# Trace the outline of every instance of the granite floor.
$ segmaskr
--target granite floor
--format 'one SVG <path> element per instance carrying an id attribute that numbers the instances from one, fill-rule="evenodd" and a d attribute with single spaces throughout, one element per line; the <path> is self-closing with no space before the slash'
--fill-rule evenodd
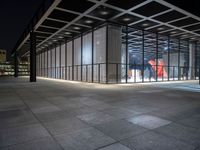
<path id="1" fill-rule="evenodd" d="M 29 83 L 27 78 L 0 77 L 0 150 L 200 150 L 200 90 L 191 90 L 191 85 L 193 85 L 198 89 L 198 81 L 182 83 L 178 82 L 169 84 L 145 84 L 123 85 L 110 85 L 83 83 L 66 81 L 59 81 L 43 79 L 39 78 L 37 83 Z M 189 90 L 186 89 L 187 85 L 189 86 Z"/>

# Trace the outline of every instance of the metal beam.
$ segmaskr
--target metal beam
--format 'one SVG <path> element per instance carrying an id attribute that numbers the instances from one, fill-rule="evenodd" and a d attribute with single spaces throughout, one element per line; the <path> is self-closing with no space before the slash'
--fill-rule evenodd
<path id="1" fill-rule="evenodd" d="M 36 35 L 34 31 L 31 31 L 30 34 L 30 82 L 36 82 Z"/>

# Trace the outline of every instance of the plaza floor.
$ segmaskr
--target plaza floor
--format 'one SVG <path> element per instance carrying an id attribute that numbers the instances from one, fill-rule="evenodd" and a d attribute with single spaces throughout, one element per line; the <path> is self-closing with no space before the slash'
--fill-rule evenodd
<path id="1" fill-rule="evenodd" d="M 27 78 L 23 77 L 19 78 L 5 77 L 0 77 L 0 150 L 200 150 L 200 86 L 197 81 L 155 83 L 139 84 L 131 84 L 111 85 L 86 83 L 38 78 L 38 82 L 34 83 L 29 83 Z"/>

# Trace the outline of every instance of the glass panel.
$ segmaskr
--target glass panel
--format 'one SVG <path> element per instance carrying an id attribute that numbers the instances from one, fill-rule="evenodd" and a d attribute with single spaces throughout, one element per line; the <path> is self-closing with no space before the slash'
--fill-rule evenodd
<path id="1" fill-rule="evenodd" d="M 56 65 L 55 60 L 55 48 L 53 48 L 52 51 L 52 71 L 51 69 L 52 73 L 52 76 L 50 77 L 55 78 L 55 63 Z"/>
<path id="2" fill-rule="evenodd" d="M 121 69 L 118 67 L 121 62 L 121 47 L 122 43 L 121 34 L 121 29 L 122 27 L 118 25 L 109 25 L 108 28 L 108 82 L 110 83 L 114 83 L 118 82 L 119 79 L 121 74 Z"/>
<path id="3" fill-rule="evenodd" d="M 52 70 L 51 65 L 51 50 L 52 50 L 51 48 L 48 52 L 48 77 L 52 77 L 50 76 L 51 74 L 51 68 Z"/>
<path id="4" fill-rule="evenodd" d="M 65 44 L 62 44 L 61 47 L 61 79 L 65 79 Z"/>
<path id="5" fill-rule="evenodd" d="M 158 68 L 157 66 L 158 72 L 158 81 L 161 81 L 168 80 L 168 54 L 169 50 L 168 45 L 168 37 L 159 35 L 158 38 Z"/>
<path id="6" fill-rule="evenodd" d="M 180 63 L 179 61 L 181 60 L 179 60 L 181 57 L 181 55 L 179 51 L 179 40 L 177 39 L 170 39 L 170 55 L 169 60 L 170 64 L 169 69 L 169 80 L 178 80 L 179 74 L 179 70 L 180 72 L 179 67 Z"/>
<path id="7" fill-rule="evenodd" d="M 180 44 L 180 60 L 181 74 L 181 78 L 184 80 L 188 79 L 189 63 L 189 43 L 186 41 L 182 41 L 181 39 Z"/>
<path id="8" fill-rule="evenodd" d="M 105 66 L 106 60 L 106 27 L 103 27 L 94 31 L 94 65 L 95 63 L 94 68 L 94 82 L 99 82 L 100 79 L 100 82 L 106 82 L 106 64 Z"/>
<path id="9" fill-rule="evenodd" d="M 142 50 L 143 52 L 142 44 L 143 46 L 142 35 L 142 31 L 131 28 L 128 28 L 128 73 L 127 71 L 128 78 L 128 82 L 142 82 L 143 64 L 143 55 Z"/>
<path id="10" fill-rule="evenodd" d="M 76 80 L 80 81 L 81 79 L 81 37 L 80 37 L 74 40 L 74 80 Z"/>
<path id="11" fill-rule="evenodd" d="M 56 48 L 56 78 L 60 78 L 60 46 L 59 44 Z"/>
<path id="12" fill-rule="evenodd" d="M 84 81 L 91 82 L 92 78 L 91 76 L 92 72 L 91 73 L 92 69 L 92 65 L 91 67 L 92 61 L 92 33 L 89 33 L 83 36 L 83 59 L 82 57 L 83 61 L 82 76 L 82 80 Z"/>
<path id="13" fill-rule="evenodd" d="M 121 65 L 119 67 L 121 70 L 121 76 L 120 74 L 121 79 L 120 82 L 126 82 L 126 28 L 124 25 L 121 30 L 121 44 L 122 42 L 121 47 Z"/>
<path id="14" fill-rule="evenodd" d="M 67 70 L 67 78 L 68 80 L 72 80 L 72 42 L 73 41 L 67 43 L 67 67 L 68 65 Z"/>
<path id="15" fill-rule="evenodd" d="M 152 81 L 156 81 L 157 75 L 156 77 L 157 73 L 157 66 L 156 66 L 158 61 L 157 58 L 157 51 L 156 42 L 157 44 L 156 38 L 156 34 L 148 32 L 145 32 L 144 35 L 144 72 L 140 72 L 143 74 L 144 74 L 144 81 L 150 82 Z"/>

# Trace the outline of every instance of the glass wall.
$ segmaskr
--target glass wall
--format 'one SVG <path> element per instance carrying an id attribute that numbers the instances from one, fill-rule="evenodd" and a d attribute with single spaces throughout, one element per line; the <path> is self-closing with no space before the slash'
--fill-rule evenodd
<path id="1" fill-rule="evenodd" d="M 61 72 L 60 70 L 61 76 L 60 77 L 61 79 L 65 79 L 65 43 L 62 43 L 61 48 L 61 52 L 60 56 L 61 54 L 61 59 L 60 63 L 61 63 L 60 65 L 61 69 L 60 67 Z"/>
<path id="2" fill-rule="evenodd" d="M 48 67 L 47 68 L 48 72 L 47 77 L 51 77 L 52 72 L 51 71 L 51 66 L 52 68 L 51 63 L 51 53 L 52 49 L 50 47 L 48 50 Z"/>
<path id="3" fill-rule="evenodd" d="M 200 42 L 190 42 L 186 40 L 183 40 L 160 34 L 121 25 L 108 23 L 81 34 L 73 39 L 64 42 L 58 43 L 42 52 L 37 55 L 37 75 L 39 76 L 62 79 L 88 82 L 109 83 L 125 83 L 148 82 L 179 80 L 185 80 L 192 79 L 193 75 L 197 80 L 199 76 L 200 58 Z"/>
<path id="4" fill-rule="evenodd" d="M 127 46 L 128 50 L 127 63 L 128 67 L 127 74 L 128 79 L 127 82 L 141 82 L 143 78 L 143 48 L 142 31 L 134 29 L 129 27 L 127 30 Z"/>
<path id="5" fill-rule="evenodd" d="M 168 63 L 169 63 L 168 59 L 169 49 L 169 45 L 168 43 L 169 37 L 165 36 L 158 35 L 158 65 L 157 69 L 158 81 L 164 81 L 168 80 Z"/>
<path id="6" fill-rule="evenodd" d="M 81 61 L 82 57 L 81 59 L 82 51 L 82 38 L 80 37 L 74 40 L 74 80 L 79 81 L 81 81 L 81 65 L 82 65 L 81 63 L 82 59 Z"/>
<path id="7" fill-rule="evenodd" d="M 67 53 L 67 78 L 68 80 L 72 80 L 72 48 L 73 42 L 71 41 L 67 43 L 67 51 L 66 49 Z"/>
<path id="8" fill-rule="evenodd" d="M 106 32 L 107 28 L 106 26 L 95 30 L 93 34 L 94 34 L 94 38 L 93 40 L 94 44 L 93 51 L 93 81 L 96 82 L 100 82 L 105 83 L 106 81 Z"/>
<path id="9" fill-rule="evenodd" d="M 92 82 L 92 33 L 85 33 L 87 34 L 83 35 L 83 50 L 82 54 L 83 52 L 82 61 L 83 61 L 82 64 L 83 64 L 82 67 L 82 81 L 91 82 Z"/>

